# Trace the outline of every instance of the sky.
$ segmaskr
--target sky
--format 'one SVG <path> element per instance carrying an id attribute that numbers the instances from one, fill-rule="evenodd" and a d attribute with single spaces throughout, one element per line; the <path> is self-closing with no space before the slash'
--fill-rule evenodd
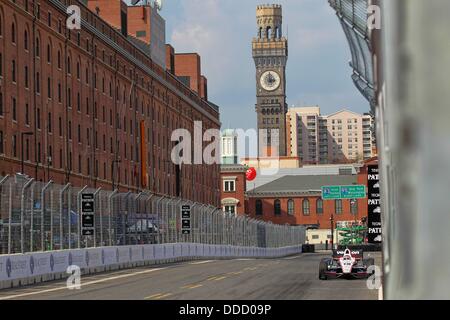
<path id="1" fill-rule="evenodd" d="M 202 72 L 208 79 L 208 90 L 209 100 L 220 106 L 222 128 L 238 128 L 247 129 L 256 127 L 256 115 L 255 111 L 256 93 L 255 67 L 252 57 L 251 42 L 257 32 L 256 15 L 256 5 L 268 3 L 267 0 L 163 0 L 163 8 L 161 14 L 166 21 L 166 41 L 174 46 L 176 52 L 198 52 L 202 57 Z M 351 70 L 349 66 L 350 50 L 338 19 L 326 0 L 278 0 L 273 2 L 283 6 L 283 34 L 288 37 L 289 53 L 287 68 L 287 102 L 289 106 L 305 106 L 320 105 L 322 114 L 329 114 L 345 108 L 360 113 L 369 112 L 369 104 L 360 94 L 351 80 Z"/>

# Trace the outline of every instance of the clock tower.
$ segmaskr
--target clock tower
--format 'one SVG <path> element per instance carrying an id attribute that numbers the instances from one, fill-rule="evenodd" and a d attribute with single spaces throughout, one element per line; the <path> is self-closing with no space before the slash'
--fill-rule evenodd
<path id="1" fill-rule="evenodd" d="M 258 135 L 263 135 L 258 137 L 259 144 L 258 148 L 259 156 L 262 157 L 270 155 L 275 156 L 274 150 L 278 145 L 278 156 L 287 156 L 286 137 L 286 116 L 287 112 L 286 95 L 286 75 L 285 71 L 287 62 L 288 52 L 288 43 L 282 32 L 282 6 L 273 4 L 275 5 L 259 5 L 257 8 L 257 37 L 252 40 L 252 48 L 253 56 L 256 68 L 256 93 L 257 99 L 256 108 L 258 127 Z"/>

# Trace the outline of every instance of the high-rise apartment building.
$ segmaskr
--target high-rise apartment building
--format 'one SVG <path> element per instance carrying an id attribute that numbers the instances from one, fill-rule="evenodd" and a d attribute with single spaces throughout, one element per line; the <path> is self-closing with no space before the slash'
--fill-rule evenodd
<path id="1" fill-rule="evenodd" d="M 292 108 L 288 111 L 287 124 L 288 150 L 291 156 L 298 156 L 303 164 L 322 164 L 355 162 L 373 157 L 374 139 L 374 135 L 372 131 L 373 118 L 369 115 L 362 115 L 348 110 L 344 110 L 328 115 L 320 115 L 320 109 L 317 105 L 316 107 L 308 107 Z"/>

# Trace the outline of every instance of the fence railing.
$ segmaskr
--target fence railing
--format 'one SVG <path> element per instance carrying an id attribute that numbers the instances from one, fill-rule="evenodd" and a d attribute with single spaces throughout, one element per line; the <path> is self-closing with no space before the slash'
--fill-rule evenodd
<path id="1" fill-rule="evenodd" d="M 40 182 L 21 175 L 0 177 L 0 254 L 8 254 L 121 245 L 177 243 L 186 242 L 195 243 L 274 248 L 301 244 L 305 242 L 305 228 L 297 226 L 277 225 L 243 216 L 226 213 L 212 206 L 181 199 L 154 195 L 148 192 L 138 193 L 122 193 L 96 189 L 74 187 L 69 184 L 64 186 L 48 182 Z M 94 194 L 95 202 L 94 235 L 83 237 L 81 227 L 81 196 L 85 193 Z M 191 234 L 182 234 L 180 205 L 191 205 Z"/>

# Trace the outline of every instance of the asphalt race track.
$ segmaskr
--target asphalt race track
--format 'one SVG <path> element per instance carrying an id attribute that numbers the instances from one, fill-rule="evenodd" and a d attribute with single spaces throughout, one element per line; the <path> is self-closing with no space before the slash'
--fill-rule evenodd
<path id="1" fill-rule="evenodd" d="M 45 300 L 103 300 L 107 299 L 124 300 L 211 300 L 302 300 L 306 299 L 347 300 L 357 299 L 370 300 L 378 300 L 378 290 L 368 290 L 365 280 L 350 280 L 340 279 L 323 281 L 318 279 L 318 268 L 321 258 L 326 257 L 330 253 L 306 253 L 290 257 L 274 259 L 246 259 L 186 262 L 174 264 L 123 270 L 81 277 L 81 289 L 68 290 L 66 286 L 66 279 L 19 288 L 0 290 L 0 300 L 10 299 Z M 375 258 L 375 264 L 380 265 L 381 253 L 366 253 L 365 256 L 370 255 Z"/>

